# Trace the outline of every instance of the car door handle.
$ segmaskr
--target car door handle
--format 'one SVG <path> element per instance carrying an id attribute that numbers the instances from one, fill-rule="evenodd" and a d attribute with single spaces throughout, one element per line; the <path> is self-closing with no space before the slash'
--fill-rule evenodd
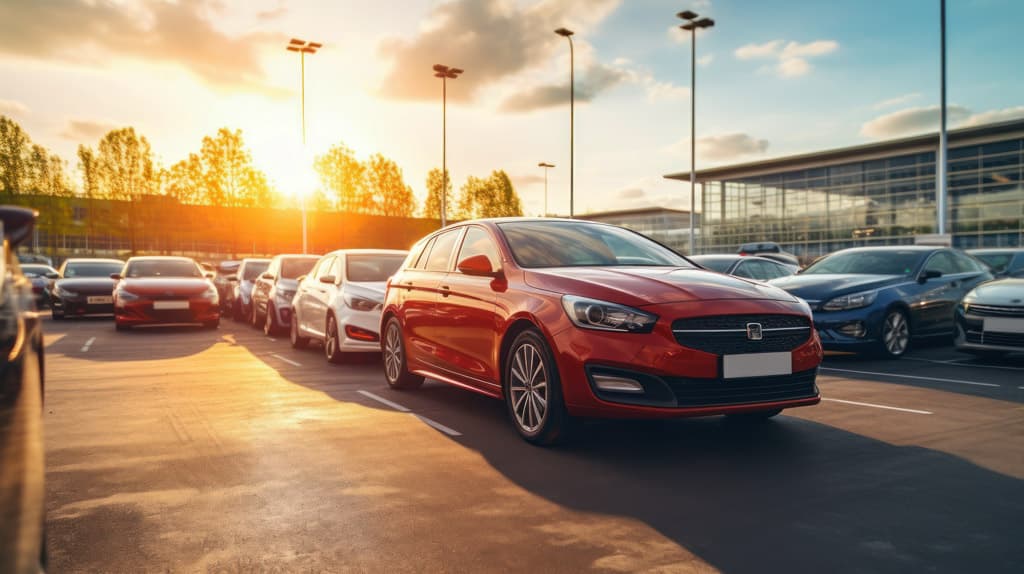
<path id="1" fill-rule="evenodd" d="M 441 285 L 440 287 L 441 295 L 444 297 L 448 297 L 450 294 L 450 287 L 446 285 Z"/>

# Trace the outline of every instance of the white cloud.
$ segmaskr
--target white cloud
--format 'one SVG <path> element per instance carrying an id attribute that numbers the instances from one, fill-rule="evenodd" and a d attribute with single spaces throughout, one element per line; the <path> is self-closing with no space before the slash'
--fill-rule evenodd
<path id="1" fill-rule="evenodd" d="M 708 54 L 701 56 L 697 58 L 697 64 L 702 67 L 705 67 L 711 64 L 714 58 L 714 53 L 708 53 Z"/>
<path id="2" fill-rule="evenodd" d="M 1024 118 L 1024 105 L 1014 107 L 988 111 L 975 114 L 972 115 L 963 122 L 962 126 L 966 127 L 1013 120 Z"/>
<path id="3" fill-rule="evenodd" d="M 735 55 L 738 59 L 743 60 L 757 59 L 774 57 L 778 54 L 779 48 L 782 44 L 782 40 L 774 40 L 761 44 L 748 44 L 740 47 L 735 50 Z"/>
<path id="4" fill-rule="evenodd" d="M 801 76 L 807 74 L 811 68 L 809 63 L 805 60 L 801 58 L 789 58 L 780 61 L 777 68 L 778 74 L 783 77 L 792 77 Z"/>
<path id="5" fill-rule="evenodd" d="M 119 127 L 116 123 L 104 120 L 91 120 L 73 119 L 68 121 L 65 127 L 59 134 L 62 138 L 78 142 L 98 140 L 107 133 Z"/>
<path id="6" fill-rule="evenodd" d="M 715 162 L 735 160 L 743 157 L 764 154 L 770 146 L 769 140 L 755 138 L 749 134 L 736 132 L 732 133 L 710 135 L 697 138 L 696 154 L 699 161 L 710 161 Z M 669 153 L 689 157 L 690 149 L 690 139 L 686 138 L 668 147 Z"/>
<path id="7" fill-rule="evenodd" d="M 908 93 L 878 102 L 872 106 L 872 109 L 878 110 L 890 107 L 893 107 L 908 103 L 920 97 L 921 93 Z"/>
<path id="8" fill-rule="evenodd" d="M 791 58 L 798 58 L 820 56 L 834 52 L 839 48 L 839 44 L 835 41 L 829 40 L 818 40 L 803 44 L 791 41 L 787 44 L 780 55 L 783 60 Z"/>
<path id="9" fill-rule="evenodd" d="M 833 40 L 818 40 L 802 44 L 794 41 L 772 40 L 761 44 L 752 43 L 737 48 L 734 53 L 735 57 L 740 60 L 768 59 L 777 61 L 770 69 L 774 71 L 779 77 L 796 77 L 805 75 L 811 71 L 812 67 L 807 59 L 829 54 L 839 49 L 839 43 Z"/>
<path id="10" fill-rule="evenodd" d="M 865 123 L 859 132 L 864 136 L 877 139 L 888 138 L 938 131 L 940 122 L 940 109 L 938 105 L 931 105 L 904 109 L 879 116 Z M 1024 106 L 1019 106 L 975 113 L 963 106 L 952 104 L 947 107 L 947 123 L 949 127 L 969 127 L 1024 118 Z"/>
<path id="11" fill-rule="evenodd" d="M 0 115 L 16 115 L 23 116 L 29 114 L 29 108 L 24 104 L 15 100 L 10 100 L 0 99 Z"/>

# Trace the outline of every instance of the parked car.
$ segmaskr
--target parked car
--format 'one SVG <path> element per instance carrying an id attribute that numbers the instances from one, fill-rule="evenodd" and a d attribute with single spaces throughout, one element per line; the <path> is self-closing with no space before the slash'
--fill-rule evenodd
<path id="1" fill-rule="evenodd" d="M 1000 356 L 1010 352 L 1024 352 L 1024 278 L 1005 278 L 982 284 L 969 292 L 957 307 L 956 318 L 955 344 L 958 350 L 984 356 Z"/>
<path id="2" fill-rule="evenodd" d="M 543 445 L 559 440 L 575 417 L 654 418 L 728 414 L 767 419 L 785 408 L 816 404 L 820 399 L 815 380 L 822 353 L 807 304 L 777 288 L 703 270 L 673 251 L 633 231 L 606 224 L 577 220 L 517 218 L 463 222 L 437 232 L 419 242 L 388 286 L 382 320 L 385 379 L 393 389 L 416 388 L 428 377 L 503 400 L 515 428 L 526 441 Z"/>
<path id="3" fill-rule="evenodd" d="M 960 250 L 930 246 L 854 247 L 825 257 L 796 275 L 769 282 L 805 300 L 813 308 L 815 324 L 825 349 L 874 352 L 895 359 L 905 354 L 913 338 L 934 336 L 953 337 L 954 309 L 966 293 L 982 282 L 992 279 L 992 275 L 983 264 Z"/>
<path id="4" fill-rule="evenodd" d="M 986 248 L 982 249 L 973 249 L 967 250 L 967 253 L 980 260 L 990 267 L 996 276 L 1017 277 L 1024 277 L 1024 248 Z"/>
<path id="5" fill-rule="evenodd" d="M 111 276 L 118 281 L 114 290 L 114 304 L 115 326 L 119 332 L 139 325 L 174 324 L 198 323 L 209 329 L 217 329 L 220 317 L 218 293 L 210 278 L 193 259 L 181 257 L 151 256 L 147 257 L 132 257 L 126 263 L 122 272 Z"/>
<path id="6" fill-rule="evenodd" d="M 800 267 L 800 262 L 797 256 L 791 253 L 784 251 L 778 243 L 772 242 L 754 242 L 741 245 L 736 252 L 741 256 L 753 255 L 757 255 L 778 261 L 785 264 Z"/>
<path id="7" fill-rule="evenodd" d="M 124 261 L 113 259 L 98 259 L 77 258 L 65 260 L 58 272 L 54 274 L 47 290 L 51 308 L 51 315 L 54 320 L 61 320 L 69 316 L 102 315 L 112 315 L 114 311 L 113 300 L 113 292 L 116 282 L 110 275 L 120 273 L 125 265 Z"/>
<path id="8" fill-rule="evenodd" d="M 0 353 L 3 357 L 0 367 L 0 572 L 41 572 L 45 569 L 44 508 L 44 443 L 43 439 L 44 349 L 40 318 L 35 309 L 32 286 L 22 271 L 14 250 L 30 237 L 37 215 L 34 210 L 9 206 L 0 206 L 0 232 L 4 241 L 0 245 Z"/>
<path id="9" fill-rule="evenodd" d="M 703 267 L 717 272 L 744 278 L 764 281 L 792 275 L 798 271 L 799 267 L 795 265 L 790 265 L 760 256 L 747 256 L 727 254 L 719 255 L 702 255 L 690 256 L 690 259 Z"/>
<path id="10" fill-rule="evenodd" d="M 19 253 L 17 256 L 18 261 L 22 264 L 43 264 L 51 267 L 53 266 L 53 262 L 51 258 L 45 255 L 29 253 Z"/>
<path id="11" fill-rule="evenodd" d="M 233 308 L 233 284 L 237 279 L 237 272 L 240 265 L 241 261 L 228 260 L 219 262 L 216 266 L 213 281 L 219 295 L 222 314 L 227 314 L 231 312 Z"/>
<path id="12" fill-rule="evenodd" d="M 236 273 L 237 281 L 232 284 L 232 316 L 237 321 L 252 322 L 252 292 L 255 281 L 268 267 L 270 259 L 247 258 L 242 260 Z"/>
<path id="13" fill-rule="evenodd" d="M 49 276 L 56 275 L 57 270 L 50 266 L 45 264 L 28 263 L 26 264 L 21 264 L 21 272 L 30 281 L 34 299 L 37 306 L 44 306 L 48 304 L 47 288 L 50 280 Z"/>
<path id="14" fill-rule="evenodd" d="M 298 285 L 297 292 L 293 300 L 293 312 L 290 324 L 290 336 L 292 347 L 299 348 L 306 346 L 311 338 L 322 342 L 326 359 L 334 363 L 341 362 L 346 352 L 380 352 L 380 320 L 387 281 L 398 269 L 409 252 L 390 250 L 340 250 L 325 255 Z"/>
<path id="15" fill-rule="evenodd" d="M 279 255 L 272 258 L 267 270 L 261 274 L 254 284 L 252 295 L 252 325 L 257 328 L 261 326 L 267 335 L 277 334 L 291 322 L 292 300 L 296 293 L 299 278 L 309 273 L 320 257 L 315 255 L 296 255 Z"/>

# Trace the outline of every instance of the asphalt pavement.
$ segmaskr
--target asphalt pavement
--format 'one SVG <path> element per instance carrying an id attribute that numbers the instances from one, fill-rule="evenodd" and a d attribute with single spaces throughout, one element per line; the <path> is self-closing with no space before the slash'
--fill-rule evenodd
<path id="1" fill-rule="evenodd" d="M 53 572 L 1017 572 L 1024 563 L 1024 354 L 998 362 L 973 359 L 940 342 L 919 346 L 898 362 L 829 355 L 820 373 L 821 405 L 791 410 L 763 425 L 739 425 L 720 417 L 652 422 L 588 422 L 568 446 L 536 448 L 517 438 L 499 401 L 430 381 L 419 391 L 389 391 L 379 359 L 364 356 L 343 365 L 327 364 L 318 345 L 301 351 L 241 324 L 226 322 L 216 332 L 186 327 L 115 332 L 111 320 L 46 321 L 47 538 Z"/>

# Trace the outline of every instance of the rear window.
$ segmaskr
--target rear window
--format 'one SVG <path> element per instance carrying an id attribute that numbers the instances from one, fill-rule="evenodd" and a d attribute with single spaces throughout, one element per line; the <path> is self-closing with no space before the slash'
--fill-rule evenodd
<path id="1" fill-rule="evenodd" d="M 280 277 L 287 279 L 295 279 L 301 276 L 309 273 L 318 260 L 315 256 L 308 258 L 291 258 L 283 259 L 281 263 L 281 270 Z"/>
<path id="2" fill-rule="evenodd" d="M 346 259 L 346 277 L 348 281 L 357 282 L 384 282 L 398 271 L 406 257 L 405 255 L 348 255 Z"/>
<path id="3" fill-rule="evenodd" d="M 1013 253 L 975 253 L 974 256 L 982 261 L 991 268 L 994 272 L 998 273 L 1006 270 L 1013 258 Z"/>
<path id="4" fill-rule="evenodd" d="M 269 261 L 253 261 L 249 262 L 246 262 L 244 266 L 242 279 L 248 281 L 253 281 L 261 274 L 266 271 L 269 265 Z"/>
<path id="5" fill-rule="evenodd" d="M 126 276 L 130 278 L 175 277 L 199 278 L 203 276 L 200 268 L 195 262 L 186 260 L 141 260 L 128 263 Z"/>

